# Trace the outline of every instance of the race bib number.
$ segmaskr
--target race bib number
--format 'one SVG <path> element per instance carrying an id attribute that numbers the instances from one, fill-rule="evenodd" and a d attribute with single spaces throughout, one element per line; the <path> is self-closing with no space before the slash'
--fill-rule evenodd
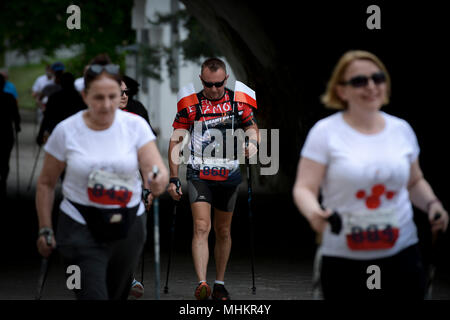
<path id="1" fill-rule="evenodd" d="M 95 170 L 89 175 L 88 186 L 88 197 L 91 202 L 102 205 L 119 205 L 122 207 L 126 207 L 133 194 L 134 178 L 125 178 L 113 173 L 100 170 Z"/>
<path id="2" fill-rule="evenodd" d="M 226 167 L 222 166 L 218 166 L 206 165 L 202 164 L 201 166 L 200 164 L 200 176 L 199 174 L 200 179 L 207 180 L 221 181 L 225 181 L 228 179 L 229 173 L 230 170 Z"/>
<path id="3" fill-rule="evenodd" d="M 388 249 L 394 246 L 399 236 L 399 229 L 398 222 L 395 216 L 395 211 L 391 210 L 376 210 L 374 211 L 367 211 L 356 213 L 352 213 L 348 214 L 344 229 L 348 247 L 352 250 L 371 250 Z"/>

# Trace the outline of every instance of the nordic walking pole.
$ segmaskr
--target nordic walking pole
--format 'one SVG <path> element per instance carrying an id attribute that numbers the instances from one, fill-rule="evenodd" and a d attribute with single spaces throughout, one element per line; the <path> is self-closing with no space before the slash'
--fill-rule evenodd
<path id="1" fill-rule="evenodd" d="M 40 272 L 38 277 L 37 292 L 35 298 L 35 300 L 41 300 L 43 290 L 45 282 L 47 277 L 48 272 L 49 260 L 49 256 L 48 258 L 42 257 L 41 262 Z M 46 244 L 49 246 L 53 245 L 52 244 L 52 236 L 49 232 L 46 236 Z"/>
<path id="2" fill-rule="evenodd" d="M 164 288 L 164 293 L 167 294 L 169 290 L 168 285 L 169 279 L 169 275 L 171 263 L 171 258 L 173 254 L 175 238 L 176 215 L 177 207 L 179 201 L 175 201 L 174 204 L 173 214 L 172 216 L 171 237 L 169 251 L 169 256 L 166 275 L 166 280 Z M 179 189 L 181 185 L 179 179 L 176 184 L 176 191 L 179 195 Z"/>
<path id="3" fill-rule="evenodd" d="M 154 229 L 154 244 L 155 266 L 155 296 L 156 300 L 160 300 L 160 248 L 159 237 L 160 239 L 159 230 L 159 201 L 156 196 L 153 201 L 153 207 Z M 156 178 L 159 171 L 158 167 L 155 165 L 153 168 L 153 179 Z"/>
<path id="4" fill-rule="evenodd" d="M 246 163 L 247 174 L 248 190 L 248 215 L 250 230 L 250 241 L 251 257 L 251 261 L 252 283 L 252 294 L 256 294 L 255 280 L 254 263 L 254 240 L 253 219 L 251 207 L 252 193 L 252 186 L 251 173 L 250 164 Z"/>
<path id="5" fill-rule="evenodd" d="M 31 186 L 35 171 L 41 150 L 42 146 L 39 146 L 37 156 L 36 156 L 32 171 L 27 188 L 27 191 L 29 191 L 31 187 Z"/>
<path id="6" fill-rule="evenodd" d="M 438 250 L 438 245 L 442 242 L 442 238 L 444 233 L 440 230 L 434 237 L 432 234 L 432 247 L 431 260 L 429 264 L 428 271 L 428 279 L 426 286 L 426 290 L 425 299 L 427 300 L 431 300 L 432 298 L 432 285 L 435 277 L 436 269 L 435 262 Z M 441 216 L 441 214 L 437 213 L 434 218 L 434 220 L 438 220 Z"/>
<path id="7" fill-rule="evenodd" d="M 143 192 L 143 197 L 145 204 L 145 209 L 147 213 L 147 215 L 148 217 L 150 213 L 150 209 L 147 209 L 148 205 L 148 197 L 151 192 L 149 189 L 145 189 L 144 187 Z M 145 243 L 142 251 L 141 264 L 141 282 L 143 286 L 144 284 L 144 269 L 145 251 Z"/>

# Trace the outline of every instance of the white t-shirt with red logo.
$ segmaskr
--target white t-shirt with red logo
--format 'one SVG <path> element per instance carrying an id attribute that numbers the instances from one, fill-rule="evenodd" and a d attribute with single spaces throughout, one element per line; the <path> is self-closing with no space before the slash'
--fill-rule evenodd
<path id="1" fill-rule="evenodd" d="M 85 220 L 78 211 L 67 199 L 83 205 L 111 208 L 123 206 L 134 207 L 140 203 L 137 215 L 143 214 L 145 209 L 141 200 L 142 184 L 139 173 L 138 150 L 148 142 L 155 140 L 155 136 L 144 119 L 139 116 L 117 109 L 115 115 L 114 120 L 111 126 L 104 130 L 92 130 L 85 123 L 82 116 L 85 110 L 81 111 L 58 124 L 50 136 L 43 149 L 57 159 L 66 163 L 65 175 L 62 187 L 64 198 L 59 208 L 80 224 L 86 224 Z"/>
<path id="2" fill-rule="evenodd" d="M 337 235 L 332 232 L 329 224 L 324 232 L 321 250 L 323 255 L 363 260 L 389 257 L 418 242 L 417 230 L 413 220 L 413 211 L 407 188 L 411 164 L 417 160 L 420 151 L 415 133 L 406 121 L 394 116 L 381 112 L 385 120 L 385 127 L 380 133 L 368 135 L 359 132 L 344 121 L 343 112 L 338 112 L 317 122 L 310 131 L 301 152 L 301 156 L 326 165 L 326 173 L 321 186 L 322 202 L 323 206 L 339 213 L 342 219 L 342 231 Z"/>

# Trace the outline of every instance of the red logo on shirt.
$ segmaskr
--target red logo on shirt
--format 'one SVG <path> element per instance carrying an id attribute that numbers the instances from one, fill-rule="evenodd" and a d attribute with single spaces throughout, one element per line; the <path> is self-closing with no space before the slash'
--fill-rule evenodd
<path id="1" fill-rule="evenodd" d="M 396 192 L 394 191 L 386 190 L 386 189 L 385 185 L 381 184 L 377 184 L 371 187 L 371 195 L 367 195 L 365 190 L 358 190 L 354 196 L 358 199 L 365 200 L 366 207 L 369 209 L 377 209 L 381 204 L 381 198 L 384 194 L 386 198 L 386 199 L 390 200 L 395 196 Z"/>

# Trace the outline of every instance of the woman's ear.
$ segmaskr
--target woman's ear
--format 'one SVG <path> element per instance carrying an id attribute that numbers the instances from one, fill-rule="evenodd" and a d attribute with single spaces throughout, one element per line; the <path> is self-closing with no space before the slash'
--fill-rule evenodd
<path id="1" fill-rule="evenodd" d="M 86 88 L 85 87 L 82 91 L 81 89 L 81 95 L 83 100 L 86 105 L 87 105 L 87 100 L 86 102 L 87 96 Z"/>
<path id="2" fill-rule="evenodd" d="M 343 101 L 347 101 L 346 97 L 347 97 L 346 91 L 346 87 L 343 85 L 338 84 L 335 88 L 335 92 L 338 98 Z"/>

